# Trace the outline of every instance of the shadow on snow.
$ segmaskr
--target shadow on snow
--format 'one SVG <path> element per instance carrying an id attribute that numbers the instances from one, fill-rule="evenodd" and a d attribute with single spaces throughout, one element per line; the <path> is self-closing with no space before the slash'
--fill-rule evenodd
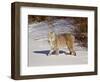
<path id="1" fill-rule="evenodd" d="M 33 53 L 36 53 L 40 55 L 40 54 L 43 55 L 44 54 L 48 56 L 48 55 L 50 51 L 51 50 L 44 50 L 40 51 L 33 51 Z M 66 53 L 65 51 L 61 50 L 60 49 L 59 54 L 63 54 L 63 53 L 67 55 L 70 55 L 70 53 Z M 54 52 L 53 50 L 52 55 L 57 55 L 55 53 L 57 52 L 55 51 Z"/>

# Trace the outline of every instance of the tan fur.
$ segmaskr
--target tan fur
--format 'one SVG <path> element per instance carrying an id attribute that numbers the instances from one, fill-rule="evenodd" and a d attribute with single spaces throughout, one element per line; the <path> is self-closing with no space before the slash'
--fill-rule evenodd
<path id="1" fill-rule="evenodd" d="M 56 51 L 56 54 L 59 54 L 59 49 L 61 48 L 68 47 L 68 48 L 70 52 L 70 54 L 76 55 L 74 48 L 74 36 L 70 33 L 63 34 L 57 35 L 53 32 L 49 32 L 48 37 L 49 42 L 51 49 L 50 53 L 47 55 L 51 55 L 53 51 Z"/>

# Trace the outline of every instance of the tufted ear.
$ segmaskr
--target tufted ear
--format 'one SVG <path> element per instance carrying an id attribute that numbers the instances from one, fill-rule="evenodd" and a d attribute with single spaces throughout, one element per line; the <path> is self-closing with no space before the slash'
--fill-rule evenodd
<path id="1" fill-rule="evenodd" d="M 54 37 L 56 35 L 53 31 L 52 34 Z"/>
<path id="2" fill-rule="evenodd" d="M 55 33 L 53 32 L 49 32 L 48 35 L 53 36 L 55 36 Z"/>
<path id="3" fill-rule="evenodd" d="M 52 32 L 48 32 L 48 35 L 52 34 L 50 33 Z"/>

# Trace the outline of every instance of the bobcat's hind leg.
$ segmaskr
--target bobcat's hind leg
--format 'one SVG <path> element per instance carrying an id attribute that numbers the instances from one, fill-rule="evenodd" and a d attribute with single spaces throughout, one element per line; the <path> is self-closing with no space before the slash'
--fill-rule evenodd
<path id="1" fill-rule="evenodd" d="M 76 56 L 76 52 L 74 51 L 73 50 L 73 55 Z"/>
<path id="2" fill-rule="evenodd" d="M 70 51 L 70 55 L 72 55 L 76 56 L 76 52 L 74 51 Z"/>
<path id="3" fill-rule="evenodd" d="M 72 55 L 76 56 L 76 53 L 74 49 L 73 42 L 67 42 L 67 46 L 70 52 L 70 55 Z"/>

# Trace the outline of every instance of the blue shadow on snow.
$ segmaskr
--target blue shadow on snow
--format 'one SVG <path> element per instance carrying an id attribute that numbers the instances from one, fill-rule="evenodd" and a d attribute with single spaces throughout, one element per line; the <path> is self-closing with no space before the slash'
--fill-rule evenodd
<path id="1" fill-rule="evenodd" d="M 48 55 L 50 51 L 51 50 L 43 50 L 41 51 L 33 51 L 33 53 L 42 54 Z M 65 53 L 66 54 L 70 54 L 65 52 L 65 51 L 60 50 L 59 53 L 60 54 Z M 55 51 L 51 53 L 53 54 L 51 55 L 55 55 Z"/>

